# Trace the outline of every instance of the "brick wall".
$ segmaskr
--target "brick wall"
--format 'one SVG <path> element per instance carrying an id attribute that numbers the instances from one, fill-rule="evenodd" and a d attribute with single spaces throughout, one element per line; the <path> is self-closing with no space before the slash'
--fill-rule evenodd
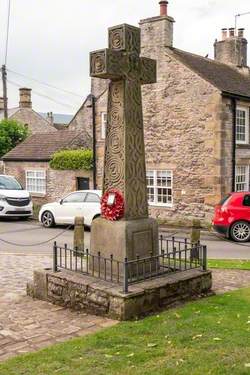
<path id="1" fill-rule="evenodd" d="M 90 189 L 93 189 L 92 171 L 88 171 L 80 170 L 79 171 L 69 170 L 63 171 L 50 169 L 47 162 L 8 162 L 4 162 L 5 166 L 5 173 L 11 175 L 15 176 L 17 180 L 21 183 L 24 188 L 26 187 L 26 183 L 25 170 L 46 170 L 46 194 L 32 194 L 33 202 L 40 205 L 45 203 L 54 201 L 59 199 L 71 192 L 76 190 L 77 186 L 76 177 L 88 177 L 90 180 Z"/>

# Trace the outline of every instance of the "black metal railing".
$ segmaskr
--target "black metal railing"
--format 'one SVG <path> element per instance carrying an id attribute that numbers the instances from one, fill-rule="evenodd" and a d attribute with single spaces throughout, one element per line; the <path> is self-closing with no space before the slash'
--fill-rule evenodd
<path id="1" fill-rule="evenodd" d="M 95 277 L 109 282 L 123 285 L 123 291 L 127 294 L 129 285 L 144 281 L 144 280 L 156 278 L 167 274 L 181 272 L 193 269 L 207 270 L 207 247 L 199 243 L 195 244 L 190 243 L 187 239 L 181 240 L 177 240 L 173 237 L 170 239 L 160 235 L 159 242 L 159 253 L 155 254 L 151 253 L 148 257 L 143 257 L 137 256 L 133 261 L 126 258 L 122 261 L 115 260 L 112 254 L 108 257 L 103 257 L 100 252 L 96 254 L 91 254 L 88 249 L 80 252 L 77 248 L 71 250 L 66 244 L 62 247 L 54 243 L 53 252 L 53 271 L 56 272 L 63 269 Z"/>

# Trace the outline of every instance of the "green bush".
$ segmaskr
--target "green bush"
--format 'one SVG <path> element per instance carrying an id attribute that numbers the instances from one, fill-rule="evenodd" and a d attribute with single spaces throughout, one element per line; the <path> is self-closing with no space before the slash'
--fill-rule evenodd
<path id="1" fill-rule="evenodd" d="M 22 124 L 14 120 L 7 119 L 3 119 L 5 120 L 0 121 L 0 158 L 21 142 L 29 135 L 29 130 Z"/>
<path id="2" fill-rule="evenodd" d="M 81 149 L 79 150 L 64 150 L 56 152 L 53 156 L 51 161 L 50 162 L 50 166 L 52 169 L 65 170 L 78 170 L 82 169 L 87 170 L 91 170 L 93 167 L 93 154 L 92 150 L 85 149 Z"/>

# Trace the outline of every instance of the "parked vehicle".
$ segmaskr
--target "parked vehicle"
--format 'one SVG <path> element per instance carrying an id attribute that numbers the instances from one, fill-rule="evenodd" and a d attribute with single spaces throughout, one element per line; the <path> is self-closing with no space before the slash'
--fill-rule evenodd
<path id="1" fill-rule="evenodd" d="M 250 241 L 250 192 L 239 192 L 228 194 L 215 208 L 215 213 L 213 221 L 213 225 L 215 230 L 219 233 L 223 234 L 228 238 L 230 238 L 238 242 L 245 242 Z"/>
<path id="2" fill-rule="evenodd" d="M 75 217 L 79 217 L 83 216 L 84 218 L 85 225 L 90 227 L 92 222 L 96 217 L 100 216 L 101 210 L 100 203 L 101 195 L 101 191 L 97 190 L 85 190 L 71 193 L 62 199 L 57 202 L 49 203 L 42 206 L 39 213 L 39 219 L 44 227 L 51 227 L 57 224 L 74 224 Z"/>
<path id="3" fill-rule="evenodd" d="M 29 218 L 33 213 L 33 207 L 30 195 L 30 193 L 24 189 L 14 177 L 6 175 L 0 175 L 0 217 L 10 217 L 25 218 Z"/>

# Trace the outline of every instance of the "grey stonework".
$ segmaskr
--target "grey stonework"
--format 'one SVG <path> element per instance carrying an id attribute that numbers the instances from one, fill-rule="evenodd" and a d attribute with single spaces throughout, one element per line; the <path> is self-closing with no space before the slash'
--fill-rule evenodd
<path id="1" fill-rule="evenodd" d="M 45 300 L 58 305 L 81 311 L 92 313 L 98 315 L 106 316 L 113 319 L 126 320 L 134 319 L 170 306 L 180 301 L 187 300 L 193 297 L 199 297 L 204 294 L 210 293 L 212 285 L 212 276 L 210 271 L 205 272 L 197 270 L 193 270 L 163 277 L 154 280 L 146 281 L 137 285 L 130 286 L 130 294 L 123 294 L 120 286 L 96 279 L 89 276 L 79 275 L 65 271 L 54 273 L 48 270 L 39 270 L 34 272 L 34 282 L 28 284 L 27 292 L 31 297 Z"/>
<path id="2" fill-rule="evenodd" d="M 215 59 L 221 62 L 226 63 L 230 65 L 241 67 L 246 67 L 247 65 L 247 40 L 244 38 L 240 38 L 236 36 L 234 37 L 229 37 L 224 40 L 219 41 L 215 41 L 214 46 L 214 53 Z"/>
<path id="3" fill-rule="evenodd" d="M 214 207 L 226 193 L 232 190 L 233 114 L 232 100 L 222 96 L 221 91 L 187 66 L 178 59 L 171 49 L 173 42 L 173 19 L 167 16 L 149 18 L 140 22 L 142 47 L 141 55 L 157 60 L 157 83 L 143 87 L 142 92 L 145 140 L 146 166 L 147 170 L 171 170 L 173 174 L 173 207 L 150 206 L 150 215 L 161 220 L 184 222 L 190 221 L 194 218 L 198 218 L 205 222 L 210 222 L 214 211 Z M 96 104 L 96 128 L 97 182 L 98 188 L 102 188 L 103 166 L 105 140 L 101 138 L 101 113 L 107 111 L 107 92 L 103 92 L 109 83 L 95 78 L 92 81 L 92 89 L 95 96 L 101 95 Z M 250 164 L 250 148 L 246 146 L 237 146 L 236 159 L 236 164 Z M 237 105 L 250 106 L 250 99 L 243 102 L 237 100 Z M 240 71 L 245 74 L 249 73 L 248 69 L 241 68 Z"/>

